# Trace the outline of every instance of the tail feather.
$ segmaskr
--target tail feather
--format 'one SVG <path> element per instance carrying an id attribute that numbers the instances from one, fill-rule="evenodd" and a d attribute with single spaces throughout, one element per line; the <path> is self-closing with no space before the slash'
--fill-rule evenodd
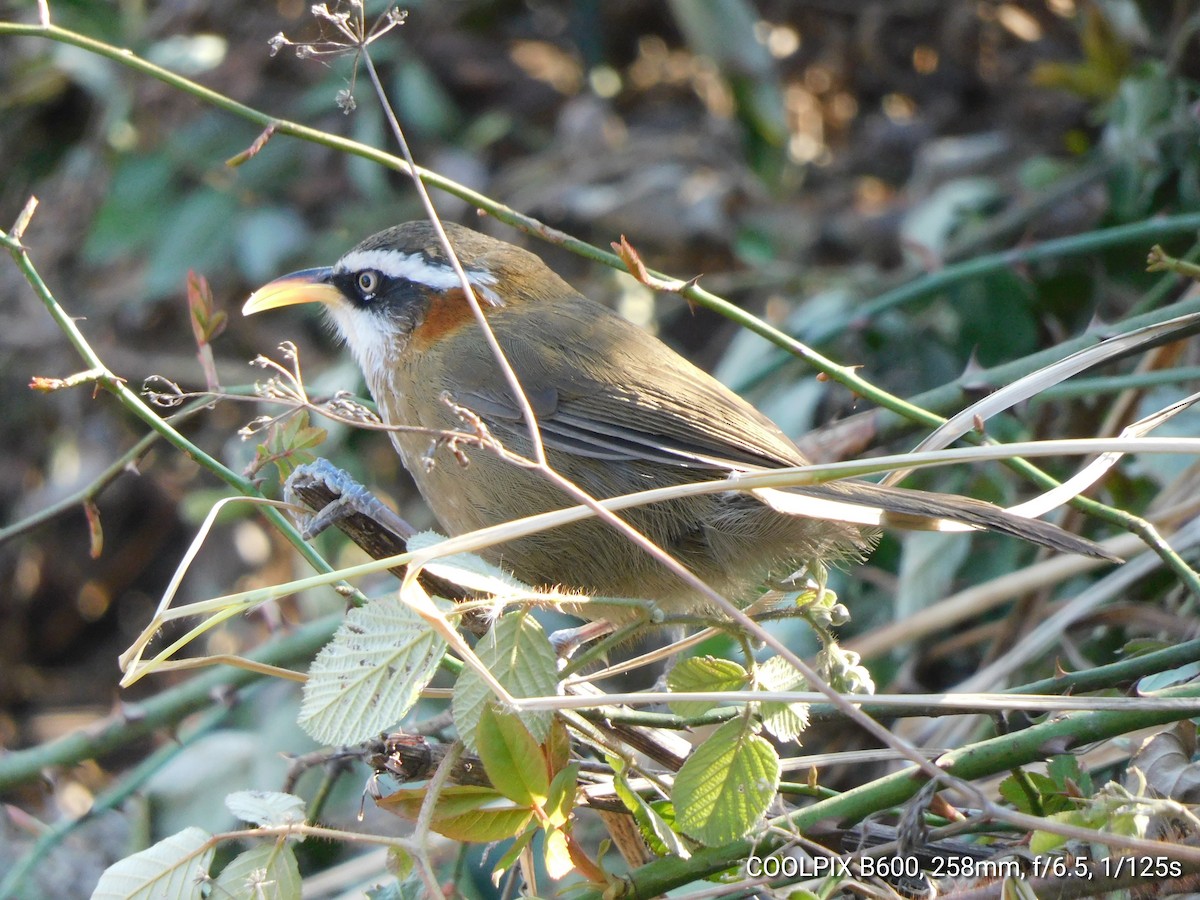
<path id="1" fill-rule="evenodd" d="M 1015 515 L 991 503 L 959 496 L 877 485 L 864 482 L 846 481 L 781 491 L 771 489 L 755 492 L 764 502 L 781 511 L 836 518 L 862 525 L 922 530 L 959 530 L 947 526 L 951 523 L 1002 533 L 1058 551 L 1118 562 L 1123 561 L 1096 543 L 1039 520 Z M 812 498 L 816 511 L 806 511 L 800 498 Z M 845 504 L 853 507 L 844 518 L 836 513 L 836 507 Z M 799 501 L 793 505 L 786 502 L 788 495 Z M 829 513 L 821 511 L 822 504 L 829 504 Z"/>

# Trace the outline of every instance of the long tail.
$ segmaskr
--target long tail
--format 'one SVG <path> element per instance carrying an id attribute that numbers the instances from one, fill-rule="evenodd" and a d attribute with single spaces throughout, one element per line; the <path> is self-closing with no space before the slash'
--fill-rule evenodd
<path id="1" fill-rule="evenodd" d="M 1015 515 L 993 504 L 960 496 L 883 486 L 857 481 L 842 481 L 829 484 L 784 490 L 762 489 L 754 491 L 755 496 L 777 510 L 794 515 L 831 519 L 869 526 L 915 530 L 962 530 L 961 525 L 999 532 L 1056 550 L 1116 562 L 1123 561 L 1099 545 L 1046 522 Z"/>

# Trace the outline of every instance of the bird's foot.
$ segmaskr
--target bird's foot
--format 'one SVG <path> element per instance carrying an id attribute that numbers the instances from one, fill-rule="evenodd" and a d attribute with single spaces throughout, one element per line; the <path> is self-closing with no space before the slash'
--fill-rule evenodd
<path id="1" fill-rule="evenodd" d="M 297 507 L 313 506 L 310 499 L 314 490 L 334 495 L 334 499 L 312 514 L 296 513 L 294 517 L 304 539 L 309 540 L 354 514 L 362 515 L 405 541 L 414 534 L 414 529 L 405 521 L 347 473 L 324 458 L 296 467 L 284 484 L 284 499 Z"/>
<path id="2" fill-rule="evenodd" d="M 606 620 L 600 619 L 577 627 L 557 630 L 549 635 L 550 642 L 560 661 L 568 661 L 576 651 L 585 644 L 614 632 L 614 626 Z"/>

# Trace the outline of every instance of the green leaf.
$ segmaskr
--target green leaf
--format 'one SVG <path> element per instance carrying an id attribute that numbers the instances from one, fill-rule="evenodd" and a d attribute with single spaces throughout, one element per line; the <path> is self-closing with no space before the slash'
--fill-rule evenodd
<path id="1" fill-rule="evenodd" d="M 277 207 L 257 207 L 240 215 L 235 224 L 236 240 L 234 244 L 234 253 L 241 273 L 247 281 L 254 283 L 264 282 L 282 271 L 288 260 L 304 248 L 310 239 L 309 231 L 302 217 L 294 210 Z"/>
<path id="2" fill-rule="evenodd" d="M 1078 756 L 1064 753 L 1052 757 L 1047 764 L 1047 772 L 1060 791 L 1069 791 L 1073 785 L 1085 796 L 1090 796 L 1093 792 L 1093 786 L 1090 773 L 1081 769 Z"/>
<path id="3" fill-rule="evenodd" d="M 183 284 L 189 268 L 205 271 L 220 271 L 228 266 L 234 243 L 233 229 L 229 226 L 237 212 L 238 202 L 232 194 L 205 187 L 196 190 L 175 206 L 156 239 L 146 274 L 144 290 L 151 299 L 177 292 Z"/>
<path id="4" fill-rule="evenodd" d="M 478 753 L 492 785 L 515 803 L 526 806 L 543 806 L 549 794 L 549 778 L 541 749 L 529 731 L 515 715 L 502 713 L 497 710 L 495 702 L 488 702 L 484 706 L 476 731 Z"/>
<path id="5" fill-rule="evenodd" d="M 622 803 L 633 815 L 645 840 L 652 851 L 659 856 L 672 856 L 682 859 L 690 859 L 690 852 L 684 842 L 658 810 L 632 788 L 625 773 L 627 767 L 624 761 L 616 757 L 606 757 L 614 772 L 614 789 Z"/>
<path id="6" fill-rule="evenodd" d="M 539 623 L 524 611 L 510 613 L 497 620 L 475 647 L 475 653 L 496 679 L 516 698 L 555 695 L 558 677 L 555 652 Z M 475 733 L 485 702 L 493 696 L 489 686 L 469 667 L 464 669 L 456 684 L 452 701 L 452 713 L 460 737 L 470 750 L 477 750 Z M 531 712 L 524 715 L 522 721 L 537 742 L 544 742 L 548 736 L 553 716 L 551 712 Z"/>
<path id="7" fill-rule="evenodd" d="M 170 160 L 163 154 L 126 156 L 119 162 L 102 205 L 93 221 L 82 251 L 84 261 L 93 264 L 108 264 L 133 254 L 141 254 L 161 234 L 166 217 L 178 203 L 172 183 L 174 173 Z"/>
<path id="8" fill-rule="evenodd" d="M 301 879 L 296 858 L 290 845 L 284 842 L 278 842 L 259 845 L 237 856 L 219 875 L 210 896 L 238 900 L 298 900 L 301 896 Z"/>
<path id="9" fill-rule="evenodd" d="M 436 832 L 454 840 L 485 843 L 507 839 L 520 833 L 534 816 L 529 807 L 519 806 L 491 787 L 459 785 L 444 787 L 438 797 L 431 826 Z M 401 789 L 377 801 L 380 807 L 411 820 L 416 820 L 427 792 L 426 787 L 412 789 Z"/>
<path id="10" fill-rule="evenodd" d="M 229 794 L 225 799 L 225 807 L 238 818 L 261 827 L 273 827 L 293 825 L 305 822 L 307 816 L 305 801 L 296 795 L 276 791 L 258 790 L 245 790 Z"/>
<path id="11" fill-rule="evenodd" d="M 394 597 L 372 600 L 363 607 L 351 610 L 331 641 L 318 654 L 311 667 L 303 693 L 299 724 L 315 740 L 324 744 L 359 743 L 398 723 L 418 699 L 420 691 L 429 683 L 445 651 L 445 641 L 414 612 Z"/>
<path id="12" fill-rule="evenodd" d="M 551 782 L 547 798 L 544 807 L 551 824 L 558 826 L 565 824 L 569 819 L 575 804 L 575 796 L 580 764 L 576 762 L 568 765 L 559 771 Z"/>
<path id="13" fill-rule="evenodd" d="M 780 763 L 776 752 L 766 740 L 755 734 L 752 721 L 745 717 L 740 717 L 721 726 L 703 743 L 694 750 L 676 776 L 671 798 L 676 809 L 676 824 L 680 830 L 707 846 L 719 846 L 743 837 L 754 828 L 774 797 L 780 778 Z"/>
<path id="14" fill-rule="evenodd" d="M 566 833 L 560 828 L 552 826 L 546 831 L 543 848 L 543 859 L 547 873 L 551 879 L 557 880 L 563 878 L 574 869 Z"/>
<path id="15" fill-rule="evenodd" d="M 749 674 L 742 666 L 735 662 L 710 656 L 686 658 L 675 665 L 668 676 L 668 689 L 673 692 L 738 691 L 744 689 L 750 680 Z M 668 704 L 676 715 L 689 718 L 701 715 L 721 704 L 707 701 L 674 701 Z"/>
<path id="16" fill-rule="evenodd" d="M 415 863 L 411 854 L 403 848 L 391 846 L 388 850 L 386 863 L 388 871 L 399 881 L 403 882 L 413 875 L 415 868 Z"/>
<path id="17" fill-rule="evenodd" d="M 197 827 L 189 827 L 149 847 L 110 866 L 102 875 L 92 896 L 93 900 L 157 900 L 161 898 L 201 898 L 203 885 L 213 858 L 214 848 L 209 842 L 211 834 Z"/>
<path id="18" fill-rule="evenodd" d="M 800 702 L 792 703 L 765 701 L 760 704 L 760 715 L 764 728 L 780 741 L 797 740 L 809 724 L 809 704 Z M 806 682 L 800 673 L 781 657 L 772 657 L 759 666 L 756 672 L 759 690 L 768 691 L 790 691 L 803 689 Z"/>
<path id="19" fill-rule="evenodd" d="M 254 461 L 250 468 L 251 473 L 255 473 L 265 466 L 273 463 L 277 468 L 281 482 L 285 481 L 297 467 L 315 460 L 315 455 L 309 451 L 322 443 L 328 437 L 325 428 L 310 425 L 307 411 L 301 411 L 272 426 L 265 441 L 257 447 Z"/>
<path id="20" fill-rule="evenodd" d="M 1071 809 L 1075 806 L 1072 800 L 1063 793 L 1061 786 L 1052 778 L 1039 772 L 1022 772 L 1023 780 L 1011 775 L 1002 781 L 999 789 L 1000 795 L 1019 811 L 1035 815 L 1047 815 Z M 1030 789 L 1034 792 L 1040 809 L 1035 808 L 1033 800 L 1029 796 Z"/>
<path id="21" fill-rule="evenodd" d="M 535 824 L 531 823 L 528 828 L 515 838 L 513 843 L 492 868 L 492 879 L 494 884 L 498 884 L 499 879 L 515 864 L 524 850 L 530 843 L 540 829 Z"/>

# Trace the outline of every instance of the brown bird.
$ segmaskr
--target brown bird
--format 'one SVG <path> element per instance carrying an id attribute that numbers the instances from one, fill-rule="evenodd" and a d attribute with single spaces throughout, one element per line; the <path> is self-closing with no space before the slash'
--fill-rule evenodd
<path id="1" fill-rule="evenodd" d="M 774 423 L 724 385 L 627 320 L 576 291 L 530 252 L 458 225 L 445 226 L 484 312 L 536 415 L 550 465 L 597 499 L 720 477 L 730 472 L 804 465 L 808 461 Z M 518 405 L 478 325 L 432 225 L 418 221 L 395 226 L 365 240 L 330 267 L 304 270 L 276 279 L 255 292 L 243 307 L 244 315 L 295 303 L 320 302 L 357 359 L 385 423 L 446 432 L 470 430 L 452 404 L 471 410 L 506 449 L 531 456 L 531 440 Z M 816 570 L 864 555 L 878 531 L 871 524 L 930 529 L 947 520 L 1010 534 L 1058 550 L 1112 559 L 1101 547 L 1049 524 L 1014 516 L 991 504 L 962 497 L 846 481 L 783 491 L 784 498 L 824 501 L 858 524 L 786 513 L 757 495 L 728 490 L 623 511 L 628 521 L 728 598 L 745 599 L 756 587 L 808 565 Z M 695 594 L 674 575 L 610 527 L 593 518 L 491 548 L 485 555 L 530 585 L 565 587 L 599 597 L 652 598 L 667 614 L 698 611 Z M 451 535 L 577 504 L 544 478 L 485 449 L 471 448 L 466 466 L 444 442 L 431 452 L 430 432 L 396 431 L 390 436 L 428 505 Z M 584 614 L 623 618 L 615 607 Z"/>

